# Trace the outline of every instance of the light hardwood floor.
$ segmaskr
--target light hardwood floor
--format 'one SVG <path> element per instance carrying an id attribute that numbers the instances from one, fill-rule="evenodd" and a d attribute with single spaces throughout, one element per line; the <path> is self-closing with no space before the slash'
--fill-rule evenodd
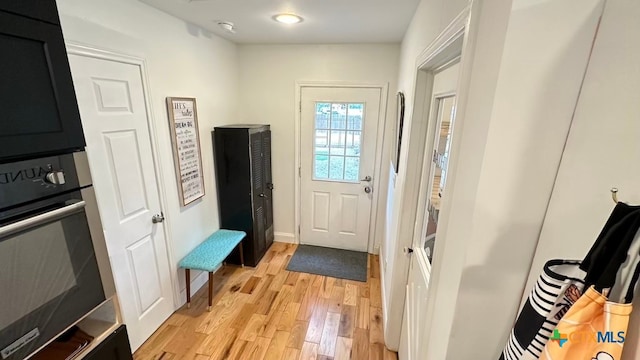
<path id="1" fill-rule="evenodd" d="M 214 306 L 211 312 L 207 312 L 207 284 L 193 297 L 191 309 L 183 307 L 170 317 L 134 355 L 135 360 L 166 360 L 183 359 L 206 360 L 230 359 L 255 360 L 308 360 L 351 359 L 358 360 L 397 359 L 397 354 L 384 348 L 381 302 L 380 275 L 377 256 L 369 255 L 369 280 L 365 283 L 308 274 L 286 271 L 286 266 L 296 247 L 291 244 L 275 243 L 256 268 L 242 268 L 229 265 L 219 270 L 214 277 Z"/>

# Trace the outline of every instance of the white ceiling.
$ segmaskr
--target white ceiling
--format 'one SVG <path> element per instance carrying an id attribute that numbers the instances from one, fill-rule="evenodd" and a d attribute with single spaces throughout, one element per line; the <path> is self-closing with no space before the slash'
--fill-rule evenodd
<path id="1" fill-rule="evenodd" d="M 139 0 L 177 17 L 198 25 L 218 35 L 237 43 L 357 43 L 400 42 L 420 0 L 243 0 Z M 283 12 L 291 12 L 303 17 L 305 21 L 296 25 L 283 25 L 272 20 L 272 16 Z M 236 33 L 232 34 L 224 31 L 217 25 L 217 21 L 229 21 L 235 23 Z"/>

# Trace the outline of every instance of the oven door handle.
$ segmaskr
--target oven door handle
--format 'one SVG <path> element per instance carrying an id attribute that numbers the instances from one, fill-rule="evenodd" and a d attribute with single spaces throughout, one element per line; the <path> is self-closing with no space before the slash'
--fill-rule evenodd
<path id="1" fill-rule="evenodd" d="M 46 223 L 62 218 L 74 213 L 78 212 L 84 208 L 86 204 L 84 200 L 70 205 L 38 215 L 13 223 L 0 227 L 0 239 L 24 230 Z"/>

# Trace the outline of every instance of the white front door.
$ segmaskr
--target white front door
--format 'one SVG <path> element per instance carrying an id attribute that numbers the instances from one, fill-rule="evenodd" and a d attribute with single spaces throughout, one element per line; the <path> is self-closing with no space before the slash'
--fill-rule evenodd
<path id="1" fill-rule="evenodd" d="M 137 65 L 71 54 L 69 58 L 86 140 L 86 148 L 116 287 L 124 319 L 127 326 L 132 348 L 134 352 L 174 311 L 172 284 L 163 224 L 151 222 L 153 215 L 161 212 L 159 194 L 150 139 L 141 68 Z"/>
<path id="2" fill-rule="evenodd" d="M 412 360 L 423 360 L 426 353 L 427 323 L 427 315 L 428 293 L 433 255 L 436 240 L 441 200 L 444 195 L 450 154 L 453 125 L 455 117 L 456 99 L 454 95 L 434 97 L 433 102 L 435 110 L 429 120 L 430 124 L 434 124 L 435 131 L 430 132 L 433 136 L 433 147 L 425 152 L 424 173 L 421 195 L 424 218 L 421 232 L 414 240 L 412 245 L 413 253 L 410 265 L 410 270 L 406 290 L 406 300 L 399 354 L 401 359 Z"/>
<path id="3" fill-rule="evenodd" d="M 301 95 L 301 185 L 300 208 L 301 214 L 300 243 L 304 244 L 360 251 L 368 251 L 369 230 L 372 201 L 375 189 L 373 176 L 375 163 L 376 143 L 382 91 L 378 88 L 303 87 Z"/>

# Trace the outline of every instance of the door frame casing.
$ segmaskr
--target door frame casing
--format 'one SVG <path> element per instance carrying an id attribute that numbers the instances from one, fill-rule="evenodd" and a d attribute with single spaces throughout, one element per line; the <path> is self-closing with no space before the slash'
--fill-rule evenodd
<path id="1" fill-rule="evenodd" d="M 70 41 L 66 41 L 65 43 L 68 54 L 122 63 L 139 67 L 140 71 L 146 114 L 147 112 L 147 124 L 149 132 L 152 156 L 154 163 L 154 175 L 157 181 L 159 202 L 161 208 L 166 212 L 168 202 L 161 156 L 158 150 L 159 139 L 152 106 L 150 88 L 147 70 L 146 60 L 138 57 L 99 48 L 91 45 L 87 45 Z M 171 226 L 171 218 L 169 215 L 161 224 L 165 233 L 164 240 L 167 252 L 167 260 L 169 265 L 171 286 L 173 298 L 173 308 L 176 309 L 176 304 L 180 303 L 180 293 L 174 260 L 173 248 L 170 246 L 172 237 Z"/>
<path id="2" fill-rule="evenodd" d="M 295 139 L 295 167 L 294 171 L 295 183 L 295 217 L 294 240 L 296 244 L 300 244 L 301 208 L 301 178 L 300 174 L 301 162 L 301 110 L 302 92 L 304 88 L 327 88 L 358 89 L 376 89 L 380 90 L 380 105 L 379 116 L 377 124 L 377 131 L 375 151 L 373 181 L 371 185 L 373 189 L 374 195 L 372 199 L 371 210 L 369 216 L 369 232 L 367 249 L 369 253 L 376 253 L 379 244 L 375 244 L 376 234 L 376 219 L 381 192 L 379 187 L 380 181 L 384 142 L 384 132 L 386 124 L 388 97 L 388 90 L 389 84 L 369 83 L 342 81 L 296 81 L 295 88 L 295 119 L 294 123 Z"/>

